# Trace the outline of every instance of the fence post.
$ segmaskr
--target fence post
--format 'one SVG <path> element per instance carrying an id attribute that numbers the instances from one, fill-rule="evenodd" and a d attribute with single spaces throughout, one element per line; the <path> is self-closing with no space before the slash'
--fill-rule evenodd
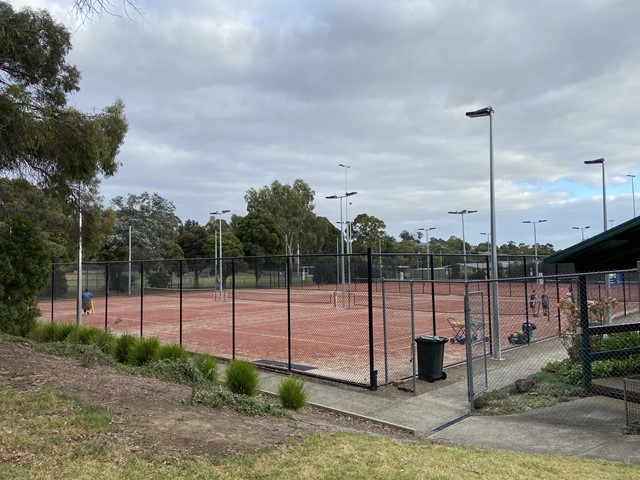
<path id="1" fill-rule="evenodd" d="M 287 299 L 287 343 L 288 365 L 288 370 L 290 373 L 292 364 L 291 351 L 291 256 L 287 254 L 286 261 L 286 277 Z"/>
<path id="2" fill-rule="evenodd" d="M 105 332 L 108 332 L 108 314 L 109 292 L 109 263 L 105 263 L 105 322 L 104 326 L 105 328 Z"/>
<path id="3" fill-rule="evenodd" d="M 53 322 L 54 318 L 54 311 L 55 289 L 55 263 L 52 263 L 52 271 L 51 286 L 52 284 L 51 291 L 51 322 Z"/>
<path id="4" fill-rule="evenodd" d="M 374 340 L 373 317 L 373 307 L 372 284 L 372 251 L 370 247 L 367 250 L 367 271 L 368 293 L 368 311 L 369 333 L 369 352 L 370 374 L 370 388 L 373 392 L 377 390 L 377 370 L 375 370 L 374 359 Z"/>
<path id="5" fill-rule="evenodd" d="M 587 284 L 585 275 L 580 275 L 578 279 L 579 293 L 578 298 L 579 302 L 580 320 L 581 349 L 582 367 L 582 385 L 585 393 L 590 391 L 592 376 L 590 352 L 590 337 L 588 315 L 588 307 L 586 289 Z"/>
<path id="6" fill-rule="evenodd" d="M 143 335 L 143 323 L 144 301 L 144 262 L 140 260 L 140 318 L 140 337 L 144 336 Z"/>
<path id="7" fill-rule="evenodd" d="M 435 285 L 435 284 L 433 258 L 432 254 L 429 254 L 430 275 L 431 291 L 432 313 L 432 319 L 433 335 L 435 336 L 437 335 L 436 314 Z"/>
<path id="8" fill-rule="evenodd" d="M 235 292 L 236 288 L 235 277 L 235 258 L 232 258 L 232 266 L 231 264 L 232 272 L 232 358 L 235 359 L 236 341 L 235 334 L 236 336 L 235 319 Z"/>
<path id="9" fill-rule="evenodd" d="M 182 347 L 183 341 L 183 262 L 182 258 L 179 262 L 179 343 Z"/>

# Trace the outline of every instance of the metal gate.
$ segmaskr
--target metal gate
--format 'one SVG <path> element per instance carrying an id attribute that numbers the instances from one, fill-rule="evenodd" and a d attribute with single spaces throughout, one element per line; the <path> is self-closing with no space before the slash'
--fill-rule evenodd
<path id="1" fill-rule="evenodd" d="M 465 323 L 467 366 L 468 398 L 471 410 L 473 410 L 474 400 L 480 395 L 488 389 L 487 359 L 487 345 L 489 338 L 486 333 L 485 313 L 483 292 L 470 292 L 466 289 L 465 294 Z"/>

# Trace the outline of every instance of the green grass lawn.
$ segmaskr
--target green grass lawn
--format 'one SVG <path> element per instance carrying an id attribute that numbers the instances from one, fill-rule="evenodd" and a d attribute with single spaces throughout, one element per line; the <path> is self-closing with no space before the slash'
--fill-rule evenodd
<path id="1" fill-rule="evenodd" d="M 602 480 L 640 477 L 640 467 L 617 463 L 547 455 L 529 455 L 431 444 L 413 445 L 362 434 L 344 433 L 314 436 L 300 443 L 290 443 L 262 452 L 221 459 L 186 456 L 169 456 L 159 449 L 136 452 L 117 440 L 119 433 L 128 426 L 113 424 L 114 413 L 109 408 L 90 404 L 54 390 L 22 393 L 0 384 L 0 474 L 2 480 L 33 479 L 250 479 L 458 479 L 475 478 L 490 479 L 529 479 Z"/>

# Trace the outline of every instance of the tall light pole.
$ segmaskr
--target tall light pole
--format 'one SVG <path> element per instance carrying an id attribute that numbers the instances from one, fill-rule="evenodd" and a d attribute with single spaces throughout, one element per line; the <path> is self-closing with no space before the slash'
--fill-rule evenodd
<path id="1" fill-rule="evenodd" d="M 546 219 L 536 220 L 538 221 L 530 220 L 524 221 L 521 223 L 529 224 L 533 224 L 534 230 L 534 256 L 535 268 L 535 272 L 536 282 L 539 275 L 538 260 L 537 247 L 537 243 L 536 224 L 541 223 L 543 223 L 547 221 Z"/>
<path id="2" fill-rule="evenodd" d="M 635 219 L 636 215 L 635 194 L 634 187 L 634 181 L 635 175 L 628 174 L 627 177 L 629 177 L 631 180 L 632 197 L 633 207 L 633 216 Z"/>
<path id="3" fill-rule="evenodd" d="M 342 203 L 343 199 L 357 194 L 357 192 L 346 192 L 345 195 L 336 195 L 326 196 L 326 199 L 340 199 L 340 214 L 341 236 L 340 248 L 341 256 L 341 271 L 342 293 L 342 305 L 344 309 L 345 303 L 346 290 L 345 279 L 345 273 L 344 256 L 345 252 L 344 247 L 344 227 Z"/>
<path id="4" fill-rule="evenodd" d="M 219 225 L 219 248 L 217 254 L 219 261 L 219 287 L 220 297 L 219 301 L 223 301 L 223 266 L 222 261 L 223 257 L 222 248 L 222 215 L 230 212 L 230 210 L 226 209 L 228 210 L 223 210 L 212 212 L 211 211 L 210 215 L 214 215 L 214 221 L 216 216 L 218 217 Z"/>
<path id="5" fill-rule="evenodd" d="M 78 326 L 82 326 L 82 268 L 83 270 L 82 261 L 83 256 L 82 251 L 82 212 L 79 198 L 78 201 L 78 245 L 77 268 L 77 294 L 76 317 L 76 323 Z"/>
<path id="6" fill-rule="evenodd" d="M 344 168 L 345 180 L 345 196 L 348 191 L 348 170 L 352 166 L 340 163 L 338 166 Z M 349 202 L 345 202 L 345 222 L 349 225 Z M 351 253 L 349 247 L 349 241 L 347 244 L 347 253 Z M 347 240 L 351 239 L 349 238 L 350 233 L 347 229 Z"/>
<path id="7" fill-rule="evenodd" d="M 584 234 L 584 230 L 588 229 L 591 227 L 589 226 L 581 227 L 577 226 L 573 226 L 572 228 L 577 230 L 581 230 L 582 236 L 582 241 L 586 240 L 585 239 Z"/>
<path id="8" fill-rule="evenodd" d="M 429 273 L 428 279 L 432 280 L 430 276 L 430 256 L 429 258 L 430 250 L 429 231 L 433 230 L 437 227 L 425 227 L 423 228 L 418 228 L 418 231 L 424 231 L 425 233 L 426 238 L 427 254 L 427 268 Z"/>
<path id="9" fill-rule="evenodd" d="M 584 164 L 600 164 L 602 167 L 602 180 L 603 202 L 603 231 L 607 231 L 608 227 L 607 215 L 606 196 L 606 188 L 605 165 L 605 161 L 604 157 L 599 159 L 584 161 Z M 605 294 L 608 299 L 611 294 L 611 292 L 608 274 L 605 274 Z M 611 320 L 610 312 L 606 313 L 607 324 L 609 324 Z"/>
<path id="10" fill-rule="evenodd" d="M 584 164 L 600 164 L 602 167 L 602 175 L 603 209 L 603 231 L 606 231 L 608 228 L 607 212 L 606 199 L 606 191 L 605 168 L 605 161 L 604 157 L 599 159 L 584 161 Z"/>
<path id="11" fill-rule="evenodd" d="M 348 281 L 349 287 L 349 291 L 351 284 L 351 242 L 351 225 L 349 219 L 349 208 L 350 202 L 345 201 L 345 214 L 346 236 L 346 243 L 347 263 L 348 261 L 347 270 Z M 338 166 L 344 169 L 345 179 L 345 196 L 348 191 L 348 183 L 347 179 L 348 171 L 352 166 L 340 163 Z"/>
<path id="12" fill-rule="evenodd" d="M 466 112 L 466 117 L 473 118 L 489 117 L 490 163 L 490 213 L 491 235 L 491 278 L 492 312 L 494 336 L 493 337 L 493 358 L 496 360 L 501 360 L 501 349 L 500 330 L 499 311 L 498 288 L 498 272 L 497 249 L 495 206 L 494 167 L 493 138 L 493 134 L 492 121 L 494 112 L 493 107 L 489 106 L 475 111 Z"/>
<path id="13" fill-rule="evenodd" d="M 465 284 L 467 281 L 467 269 L 466 246 L 465 232 L 464 223 L 464 215 L 469 214 L 476 213 L 478 210 L 465 210 L 459 211 L 450 211 L 447 213 L 452 214 L 461 215 L 462 221 L 462 232 L 463 248 L 464 274 L 464 278 Z"/>

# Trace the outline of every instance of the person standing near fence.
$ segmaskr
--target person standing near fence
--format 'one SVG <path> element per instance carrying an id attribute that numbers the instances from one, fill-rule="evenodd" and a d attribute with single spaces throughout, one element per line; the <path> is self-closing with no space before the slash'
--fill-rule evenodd
<path id="1" fill-rule="evenodd" d="M 547 317 L 548 321 L 549 319 L 549 298 L 545 291 L 543 291 L 541 298 L 542 309 L 543 311 L 543 316 Z"/>
<path id="2" fill-rule="evenodd" d="M 94 295 L 90 292 L 88 288 L 82 293 L 82 308 L 85 314 L 87 315 L 91 312 L 93 312 L 93 301 Z"/>
<path id="3" fill-rule="evenodd" d="M 529 304 L 532 311 L 534 317 L 537 317 L 538 315 L 537 309 L 538 305 L 536 290 L 534 289 L 530 297 Z"/>

